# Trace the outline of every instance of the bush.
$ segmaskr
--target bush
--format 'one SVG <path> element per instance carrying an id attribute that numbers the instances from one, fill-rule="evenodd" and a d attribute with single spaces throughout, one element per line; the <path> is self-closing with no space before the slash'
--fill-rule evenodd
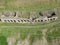
<path id="1" fill-rule="evenodd" d="M 4 36 L 0 36 L 0 45 L 8 45 L 6 39 L 6 37 Z"/>

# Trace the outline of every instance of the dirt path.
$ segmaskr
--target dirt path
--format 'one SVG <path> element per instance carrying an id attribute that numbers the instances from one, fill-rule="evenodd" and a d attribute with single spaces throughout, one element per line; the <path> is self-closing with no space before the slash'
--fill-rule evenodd
<path id="1" fill-rule="evenodd" d="M 38 39 L 32 44 L 35 45 L 48 45 L 48 43 L 46 39 L 46 35 L 47 29 L 43 29 L 45 30 L 42 30 L 42 35 L 43 35 L 41 39 L 39 41 Z"/>
<path id="2" fill-rule="evenodd" d="M 42 36 L 43 34 L 42 38 L 41 42 L 42 40 L 42 45 L 48 45 L 46 38 L 46 35 L 47 29 L 43 29 L 45 30 L 42 30 Z"/>

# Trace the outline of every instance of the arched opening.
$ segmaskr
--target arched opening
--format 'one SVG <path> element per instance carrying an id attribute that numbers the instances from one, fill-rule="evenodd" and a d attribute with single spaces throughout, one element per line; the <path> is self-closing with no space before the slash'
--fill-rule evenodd
<path id="1" fill-rule="evenodd" d="M 51 16 L 55 16 L 56 15 L 54 11 L 51 15 Z"/>
<path id="2" fill-rule="evenodd" d="M 47 17 L 50 18 L 56 15 L 56 14 L 57 13 L 53 12 L 49 14 L 51 15 L 49 16 Z"/>
<path id="3" fill-rule="evenodd" d="M 10 12 L 4 12 L 2 13 L 5 17 L 9 17 L 10 16 Z"/>
<path id="4" fill-rule="evenodd" d="M 40 14 L 38 15 L 43 16 L 43 13 L 41 12 L 38 13 Z"/>
<path id="5" fill-rule="evenodd" d="M 6 21 L 11 22 L 9 20 Z"/>
<path id="6" fill-rule="evenodd" d="M 31 22 L 29 20 L 26 21 Z"/>
<path id="7" fill-rule="evenodd" d="M 14 18 L 16 16 L 16 12 L 14 12 Z"/>
<path id="8" fill-rule="evenodd" d="M 37 22 L 37 20 L 34 21 Z"/>
<path id="9" fill-rule="evenodd" d="M 17 21 L 20 22 L 20 20 Z"/>
<path id="10" fill-rule="evenodd" d="M 0 20 L 1 22 L 1 18 Z"/>
<path id="11" fill-rule="evenodd" d="M 23 20 L 20 21 L 23 22 Z"/>
<path id="12" fill-rule="evenodd" d="M 12 22 L 13 22 L 13 20 L 9 20 Z"/>
<path id="13" fill-rule="evenodd" d="M 55 18 L 52 19 L 55 20 Z"/>
<path id="14" fill-rule="evenodd" d="M 8 22 L 6 20 L 3 21 Z"/>
<path id="15" fill-rule="evenodd" d="M 40 21 L 43 22 L 43 20 Z"/>
<path id="16" fill-rule="evenodd" d="M 53 20 L 51 19 L 50 19 L 51 21 Z"/>
<path id="17" fill-rule="evenodd" d="M 25 20 L 24 20 L 25 22 L 27 21 Z"/>
<path id="18" fill-rule="evenodd" d="M 47 21 L 46 19 L 45 21 Z"/>
<path id="19" fill-rule="evenodd" d="M 37 21 L 40 22 L 40 20 Z"/>
<path id="20" fill-rule="evenodd" d="M 16 22 L 16 20 L 13 21 Z"/>

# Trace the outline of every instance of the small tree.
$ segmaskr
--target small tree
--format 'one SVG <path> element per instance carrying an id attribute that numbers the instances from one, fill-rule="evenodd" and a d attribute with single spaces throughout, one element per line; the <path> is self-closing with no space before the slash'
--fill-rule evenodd
<path id="1" fill-rule="evenodd" d="M 0 36 L 0 45 L 8 45 L 6 39 L 6 37 L 4 36 Z"/>

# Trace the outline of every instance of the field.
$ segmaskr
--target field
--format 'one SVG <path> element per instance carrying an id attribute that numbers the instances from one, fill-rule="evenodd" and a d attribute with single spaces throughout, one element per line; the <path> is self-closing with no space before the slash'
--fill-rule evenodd
<path id="1" fill-rule="evenodd" d="M 0 45 L 7 45 L 7 38 L 8 38 L 12 37 L 10 38 L 14 37 L 16 40 L 15 44 L 13 45 L 17 45 L 17 43 L 20 39 L 23 43 L 24 40 L 26 40 L 26 37 L 28 40 L 27 36 L 28 38 L 29 36 L 29 41 L 27 43 L 29 42 L 29 45 L 33 45 L 34 42 L 37 42 L 37 40 L 42 40 L 43 41 L 43 44 L 45 44 L 46 40 L 48 41 L 46 42 L 50 45 L 52 45 L 52 44 L 53 43 L 53 45 L 54 45 L 56 44 L 54 44 L 56 42 L 58 42 L 58 44 L 55 45 L 58 45 L 60 45 L 60 40 L 59 42 L 60 38 L 60 19 L 58 19 L 58 20 L 45 23 L 45 22 L 36 23 L 32 24 L 33 23 L 25 24 L 20 23 L 22 24 L 18 23 L 9 23 L 3 22 L 5 23 L 1 22 L 0 23 Z M 50 10 L 51 9 L 52 10 L 54 8 L 60 7 L 60 0 L 32 0 L 34 1 L 30 0 L 0 0 L 0 12 L 10 11 L 15 12 L 15 11 L 18 12 L 16 11 L 22 12 L 20 11 L 24 12 L 28 12 L 28 13 L 32 11 L 37 11 L 37 12 L 41 11 Z M 29 14 L 24 13 L 25 16 L 24 17 L 26 16 L 27 19 L 28 15 Z M 39 44 L 40 43 L 40 45 L 41 45 L 42 45 L 40 42 L 38 43 L 34 44 L 37 45 L 39 45 Z M 47 39 L 45 40 L 42 39 Z"/>
<path id="2" fill-rule="evenodd" d="M 58 0 L 32 0 L 34 1 L 30 0 L 0 0 L 0 11 L 5 11 L 3 10 L 8 11 L 29 11 L 27 12 L 32 11 L 42 11 L 52 9 L 58 7 L 60 7 L 60 1 Z"/>
<path id="3" fill-rule="evenodd" d="M 36 24 L 2 23 L 2 22 L 0 22 L 0 36 L 2 35 L 2 36 L 5 36 L 3 38 L 6 37 L 7 38 L 7 37 L 14 37 L 18 41 L 18 40 L 25 40 L 28 37 L 29 34 L 30 38 L 29 40 L 30 40 L 30 45 L 32 45 L 33 44 L 34 40 L 39 39 L 41 40 L 42 36 L 44 35 L 42 34 L 44 30 L 47 29 L 47 32 L 46 35 L 45 35 L 46 37 L 45 37 L 49 44 L 49 42 L 51 43 L 50 41 L 50 39 L 52 39 L 52 36 L 54 38 L 60 37 L 60 31 L 59 30 L 60 28 L 59 27 L 60 26 L 60 21 L 59 20 L 56 20 L 57 21 L 49 22 L 49 23 L 35 23 Z M 52 30 L 52 33 L 49 32 Z M 7 43 L 6 44 L 7 45 Z M 57 30 L 56 29 L 57 29 Z M 56 31 L 55 30 L 56 30 Z M 1 43 L 1 42 L 0 42 Z M 3 43 L 4 43 L 4 42 Z M 3 45 L 3 44 L 2 45 Z"/>

